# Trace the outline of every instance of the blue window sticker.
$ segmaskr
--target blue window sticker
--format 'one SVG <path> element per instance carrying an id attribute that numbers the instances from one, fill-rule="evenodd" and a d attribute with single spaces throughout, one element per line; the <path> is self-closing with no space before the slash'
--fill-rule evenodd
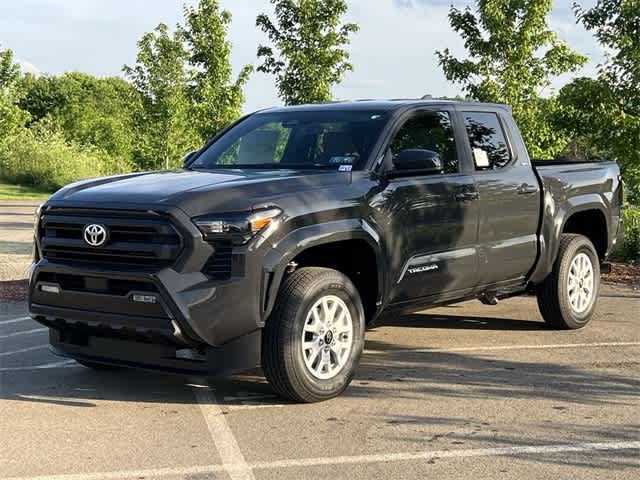
<path id="1" fill-rule="evenodd" d="M 340 165 L 338 171 L 341 172 L 351 172 L 352 170 L 352 165 Z"/>

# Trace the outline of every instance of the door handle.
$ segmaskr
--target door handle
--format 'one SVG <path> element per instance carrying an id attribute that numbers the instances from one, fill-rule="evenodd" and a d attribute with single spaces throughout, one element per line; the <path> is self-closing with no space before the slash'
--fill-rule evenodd
<path id="1" fill-rule="evenodd" d="M 456 201 L 470 201 L 477 200 L 479 197 L 479 192 L 475 191 L 473 192 L 464 192 L 455 194 L 455 197 Z"/>
<path id="2" fill-rule="evenodd" d="M 517 189 L 517 193 L 521 195 L 533 194 L 538 192 L 538 187 L 533 185 L 525 184 L 521 184 Z"/>

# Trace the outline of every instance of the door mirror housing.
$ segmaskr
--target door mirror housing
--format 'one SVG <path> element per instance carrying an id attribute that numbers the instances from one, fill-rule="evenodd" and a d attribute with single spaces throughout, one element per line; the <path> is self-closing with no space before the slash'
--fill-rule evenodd
<path id="1" fill-rule="evenodd" d="M 182 163 L 183 167 L 186 167 L 187 166 L 189 162 L 197 152 L 198 151 L 191 151 L 187 153 L 182 157 Z"/>
<path id="2" fill-rule="evenodd" d="M 393 158 L 393 165 L 395 170 L 402 171 L 413 171 L 425 174 L 438 174 L 443 172 L 442 162 L 438 153 L 434 151 L 425 149 L 407 149 L 399 152 L 397 156 Z"/>

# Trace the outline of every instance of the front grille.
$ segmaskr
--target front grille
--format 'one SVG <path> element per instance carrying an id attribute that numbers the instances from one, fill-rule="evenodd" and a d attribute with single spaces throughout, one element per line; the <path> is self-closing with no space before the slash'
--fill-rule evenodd
<path id="1" fill-rule="evenodd" d="M 43 214 L 39 228 L 42 256 L 49 261 L 67 263 L 95 263 L 105 265 L 116 265 L 120 268 L 135 267 L 150 267 L 157 268 L 170 265 L 180 254 L 182 243 L 179 233 L 166 216 L 149 212 L 140 212 L 105 210 L 50 208 Z M 105 226 L 109 233 L 108 241 L 102 247 L 93 247 L 86 243 L 83 237 L 84 227 L 90 224 L 99 224 Z"/>
<path id="2" fill-rule="evenodd" d="M 219 241 L 213 243 L 214 252 L 203 267 L 202 272 L 209 277 L 216 280 L 225 280 L 231 278 L 233 259 L 232 250 L 233 250 L 231 241 Z"/>

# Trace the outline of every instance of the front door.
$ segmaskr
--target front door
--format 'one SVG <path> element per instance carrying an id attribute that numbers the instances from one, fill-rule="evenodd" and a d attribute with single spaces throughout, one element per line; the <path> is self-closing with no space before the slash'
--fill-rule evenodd
<path id="1" fill-rule="evenodd" d="M 378 222 L 386 222 L 388 229 L 387 254 L 390 261 L 391 283 L 391 303 L 397 303 L 435 295 L 472 289 L 476 283 L 476 245 L 478 222 L 478 209 L 473 176 L 459 173 L 459 152 L 452 125 L 450 111 L 416 111 L 399 127 L 390 144 L 390 159 L 407 149 L 424 149 L 434 151 L 439 154 L 443 167 L 443 173 L 424 174 L 419 172 L 402 174 L 398 171 L 389 176 L 383 189 L 374 199 L 373 207 L 378 210 Z M 388 162 L 387 170 L 393 169 L 392 162 Z"/>

